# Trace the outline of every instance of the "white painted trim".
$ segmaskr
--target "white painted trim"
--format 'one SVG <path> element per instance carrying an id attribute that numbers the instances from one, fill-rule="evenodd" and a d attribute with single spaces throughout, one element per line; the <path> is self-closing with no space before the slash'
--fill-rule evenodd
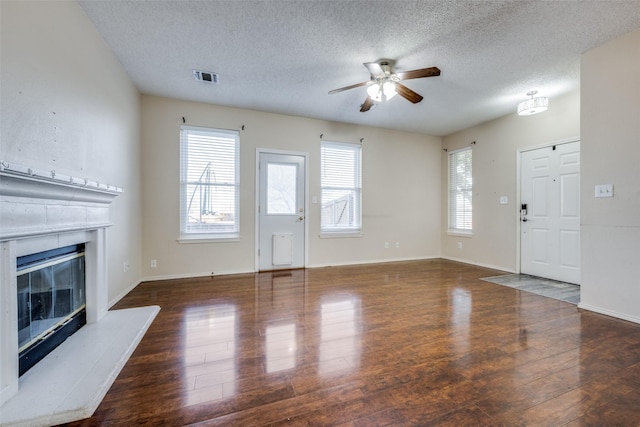
<path id="1" fill-rule="evenodd" d="M 560 145 L 580 141 L 580 136 L 575 136 L 573 137 L 567 138 L 560 140 L 544 143 L 538 145 L 521 148 L 518 149 L 518 152 L 534 151 L 535 150 L 554 146 L 555 145 Z"/>
<path id="2" fill-rule="evenodd" d="M 510 273 L 516 273 L 516 271 L 502 266 L 498 266 L 490 264 L 482 263 L 475 262 L 464 259 L 460 259 L 452 257 L 440 257 L 443 259 L 462 263 L 491 269 L 496 270 L 502 271 Z"/>
<path id="3" fill-rule="evenodd" d="M 515 234 L 516 240 L 515 263 L 515 269 L 514 273 L 519 274 L 521 273 L 521 229 L 522 225 L 520 220 L 521 216 L 521 178 L 521 160 L 524 151 L 519 148 L 516 152 L 516 207 L 514 215 L 515 215 Z"/>
<path id="4" fill-rule="evenodd" d="M 0 407 L 19 391 L 18 333 L 17 328 L 17 308 L 16 277 L 17 241 L 0 241 L 0 301 L 5 301 L 0 307 L 0 325 L 2 325 L 0 336 Z"/>
<path id="5" fill-rule="evenodd" d="M 608 316 L 628 321 L 638 324 L 640 324 L 640 317 L 635 316 L 631 316 L 626 314 L 611 310 L 595 306 L 589 305 L 590 304 L 579 303 L 578 308 L 586 310 Z"/>
<path id="6" fill-rule="evenodd" d="M 213 272 L 216 273 L 212 275 L 211 272 L 189 273 L 179 274 L 166 275 L 150 276 L 142 277 L 140 281 L 141 285 L 143 282 L 160 281 L 182 279 L 198 278 L 205 277 L 210 277 L 214 278 L 218 276 L 222 276 L 238 274 L 251 274 L 256 273 L 256 271 L 248 270 L 226 270 L 228 271 L 217 272 Z"/>
<path id="7" fill-rule="evenodd" d="M 335 233 L 327 232 L 323 232 L 317 235 L 321 239 L 327 239 L 350 238 L 360 238 L 364 237 L 364 233 L 360 232 L 348 233 L 344 232 L 346 233 L 333 232 Z"/>
<path id="8" fill-rule="evenodd" d="M 214 278 L 220 276 L 239 274 L 253 274 L 258 273 L 258 271 L 244 270 L 228 270 L 230 271 L 217 272 L 212 276 L 210 272 L 177 274 L 173 275 L 151 276 L 142 277 L 138 284 L 142 284 L 145 282 L 171 280 L 210 277 Z M 414 257 L 390 259 L 381 259 L 339 263 L 317 264 L 306 266 L 307 269 L 320 268 L 335 266 L 346 266 L 396 262 L 429 260 L 436 259 L 441 259 L 442 257 L 438 255 L 422 257 Z M 461 262 L 469 264 L 468 262 L 460 261 Z M 501 267 L 499 270 L 503 270 Z"/>
<path id="9" fill-rule="evenodd" d="M 241 237 L 235 232 L 232 237 L 224 237 L 216 238 L 210 237 L 214 234 L 210 234 L 205 237 L 201 238 L 193 237 L 189 238 L 184 236 L 175 240 L 181 244 L 188 244 L 221 243 L 237 242 L 241 241 Z"/>
<path id="10" fill-rule="evenodd" d="M 449 236 L 461 237 L 466 238 L 472 238 L 474 234 L 473 231 L 466 232 L 457 230 L 447 230 L 446 234 Z"/>
<path id="11" fill-rule="evenodd" d="M 96 181 L 59 174 L 53 170 L 47 171 L 33 168 L 23 165 L 0 160 L 0 175 L 5 183 L 9 181 L 12 185 L 3 185 L 0 189 L 2 195 L 36 198 L 90 202 L 110 203 L 111 199 L 123 192 L 122 188 L 108 184 L 102 184 Z"/>
<path id="12" fill-rule="evenodd" d="M 324 264 L 315 264 L 307 268 L 323 268 L 328 267 L 349 266 L 364 265 L 380 263 L 388 263 L 408 261 L 419 261 L 424 260 L 439 259 L 443 257 L 436 255 L 435 256 L 421 257 L 415 257 L 387 259 L 367 260 L 352 262 L 343 262 Z"/>
<path id="13" fill-rule="evenodd" d="M 139 280 L 135 282 L 134 282 L 130 285 L 113 299 L 113 300 L 109 301 L 108 306 L 109 310 L 130 292 L 134 289 L 140 284 L 143 282 Z"/>

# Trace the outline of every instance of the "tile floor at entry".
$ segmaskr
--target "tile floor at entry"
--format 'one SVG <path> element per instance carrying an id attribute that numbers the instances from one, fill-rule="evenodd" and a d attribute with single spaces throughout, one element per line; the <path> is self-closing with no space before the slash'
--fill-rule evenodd
<path id="1" fill-rule="evenodd" d="M 508 274 L 499 276 L 483 278 L 485 281 L 511 287 L 516 289 L 559 300 L 572 303 L 577 305 L 580 301 L 580 286 L 578 285 L 553 280 L 524 274 Z"/>

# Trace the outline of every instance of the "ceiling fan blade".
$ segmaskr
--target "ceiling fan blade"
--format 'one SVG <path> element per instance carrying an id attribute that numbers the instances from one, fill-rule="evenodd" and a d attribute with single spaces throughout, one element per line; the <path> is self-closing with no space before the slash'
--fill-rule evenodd
<path id="1" fill-rule="evenodd" d="M 405 80 L 418 78 L 439 76 L 442 72 L 436 67 L 431 67 L 429 68 L 420 69 L 409 71 L 396 73 L 397 77 L 401 80 Z"/>
<path id="2" fill-rule="evenodd" d="M 422 96 L 405 86 L 399 83 L 396 83 L 396 92 L 403 97 L 413 103 L 419 103 L 423 98 Z"/>
<path id="3" fill-rule="evenodd" d="M 368 80 L 367 82 L 363 82 L 340 88 L 329 91 L 329 94 L 332 94 L 340 92 L 359 87 L 364 86 L 370 83 Z"/>
<path id="4" fill-rule="evenodd" d="M 374 104 L 374 102 L 371 97 L 367 97 L 363 104 L 361 105 L 360 112 L 364 112 L 369 111 Z"/>
<path id="5" fill-rule="evenodd" d="M 370 62 L 366 63 L 362 63 L 369 71 L 372 76 L 375 77 L 383 76 L 385 74 L 383 69 L 382 68 L 379 63 L 375 62 Z"/>

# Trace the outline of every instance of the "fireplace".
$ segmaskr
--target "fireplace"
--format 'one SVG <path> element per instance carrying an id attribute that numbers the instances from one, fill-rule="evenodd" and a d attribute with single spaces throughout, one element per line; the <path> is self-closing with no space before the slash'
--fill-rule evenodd
<path id="1" fill-rule="evenodd" d="M 42 359 L 76 331 L 86 324 L 85 279 L 84 243 L 17 257 L 17 299 L 18 321 L 19 375 L 22 375 Z"/>
<path id="2" fill-rule="evenodd" d="M 0 161 L 0 406 L 18 393 L 20 375 L 27 370 L 37 352 L 42 349 L 41 340 L 56 330 L 80 328 L 80 323 L 92 324 L 101 320 L 108 312 L 107 275 L 107 230 L 110 226 L 109 207 L 114 198 L 122 192 L 120 188 L 85 180 Z M 76 276 L 85 286 L 76 289 L 63 282 L 70 276 Z M 58 337 L 48 345 L 55 346 Z"/>

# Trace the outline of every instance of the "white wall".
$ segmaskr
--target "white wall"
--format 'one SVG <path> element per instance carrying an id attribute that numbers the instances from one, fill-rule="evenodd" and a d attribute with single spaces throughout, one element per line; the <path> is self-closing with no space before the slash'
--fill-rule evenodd
<path id="1" fill-rule="evenodd" d="M 630 320 L 640 322 L 640 107 L 640 29 L 583 54 L 581 65 L 582 108 L 581 123 L 582 142 L 581 239 L 581 258 L 582 270 L 581 307 Z M 614 198 L 594 198 L 594 187 L 598 184 L 614 184 Z"/>
<path id="2" fill-rule="evenodd" d="M 122 187 L 125 191 L 111 204 L 111 220 L 114 225 L 108 231 L 109 299 L 112 303 L 139 281 L 141 244 L 140 233 L 140 214 L 141 210 L 139 174 L 140 152 L 139 136 L 140 118 L 140 96 L 118 61 L 107 47 L 77 3 L 73 2 L 1 1 L 0 5 L 1 21 L 1 104 L 0 160 L 17 163 L 43 170 L 54 170 L 61 174 L 89 179 Z M 123 262 L 128 262 L 130 266 L 128 273 L 123 272 Z"/>
<path id="3" fill-rule="evenodd" d="M 142 102 L 143 213 L 143 277 L 148 278 L 182 277 L 191 275 L 224 274 L 255 271 L 255 167 L 256 147 L 309 153 L 309 196 L 320 196 L 320 135 L 329 140 L 358 143 L 363 137 L 363 236 L 358 238 L 320 239 L 319 234 L 320 204 L 310 204 L 306 217 L 309 222 L 309 267 L 368 262 L 438 257 L 440 250 L 440 138 L 416 134 L 217 106 L 143 95 Z M 177 242 L 179 231 L 179 130 L 183 116 L 189 125 L 231 129 L 246 128 L 240 133 L 241 157 L 241 239 L 236 242 L 188 244 Z M 150 259 L 157 259 L 158 268 L 150 269 Z M 383 248 L 386 241 L 390 243 L 390 249 Z"/>
<path id="4" fill-rule="evenodd" d="M 517 270 L 518 237 L 517 194 L 518 179 L 517 172 L 517 154 L 519 149 L 552 143 L 580 136 L 580 93 L 576 91 L 563 96 L 549 99 L 549 110 L 538 115 L 522 117 L 515 114 L 516 104 L 513 114 L 469 128 L 443 138 L 443 147 L 449 151 L 468 146 L 474 141 L 473 150 L 473 233 L 472 237 L 448 236 L 448 196 L 447 192 L 448 178 L 448 152 L 441 151 L 441 174 L 442 256 L 447 258 L 512 272 Z M 509 203 L 503 206 L 499 203 L 500 196 L 507 196 Z M 462 243 L 462 248 L 458 249 L 458 243 Z"/>

